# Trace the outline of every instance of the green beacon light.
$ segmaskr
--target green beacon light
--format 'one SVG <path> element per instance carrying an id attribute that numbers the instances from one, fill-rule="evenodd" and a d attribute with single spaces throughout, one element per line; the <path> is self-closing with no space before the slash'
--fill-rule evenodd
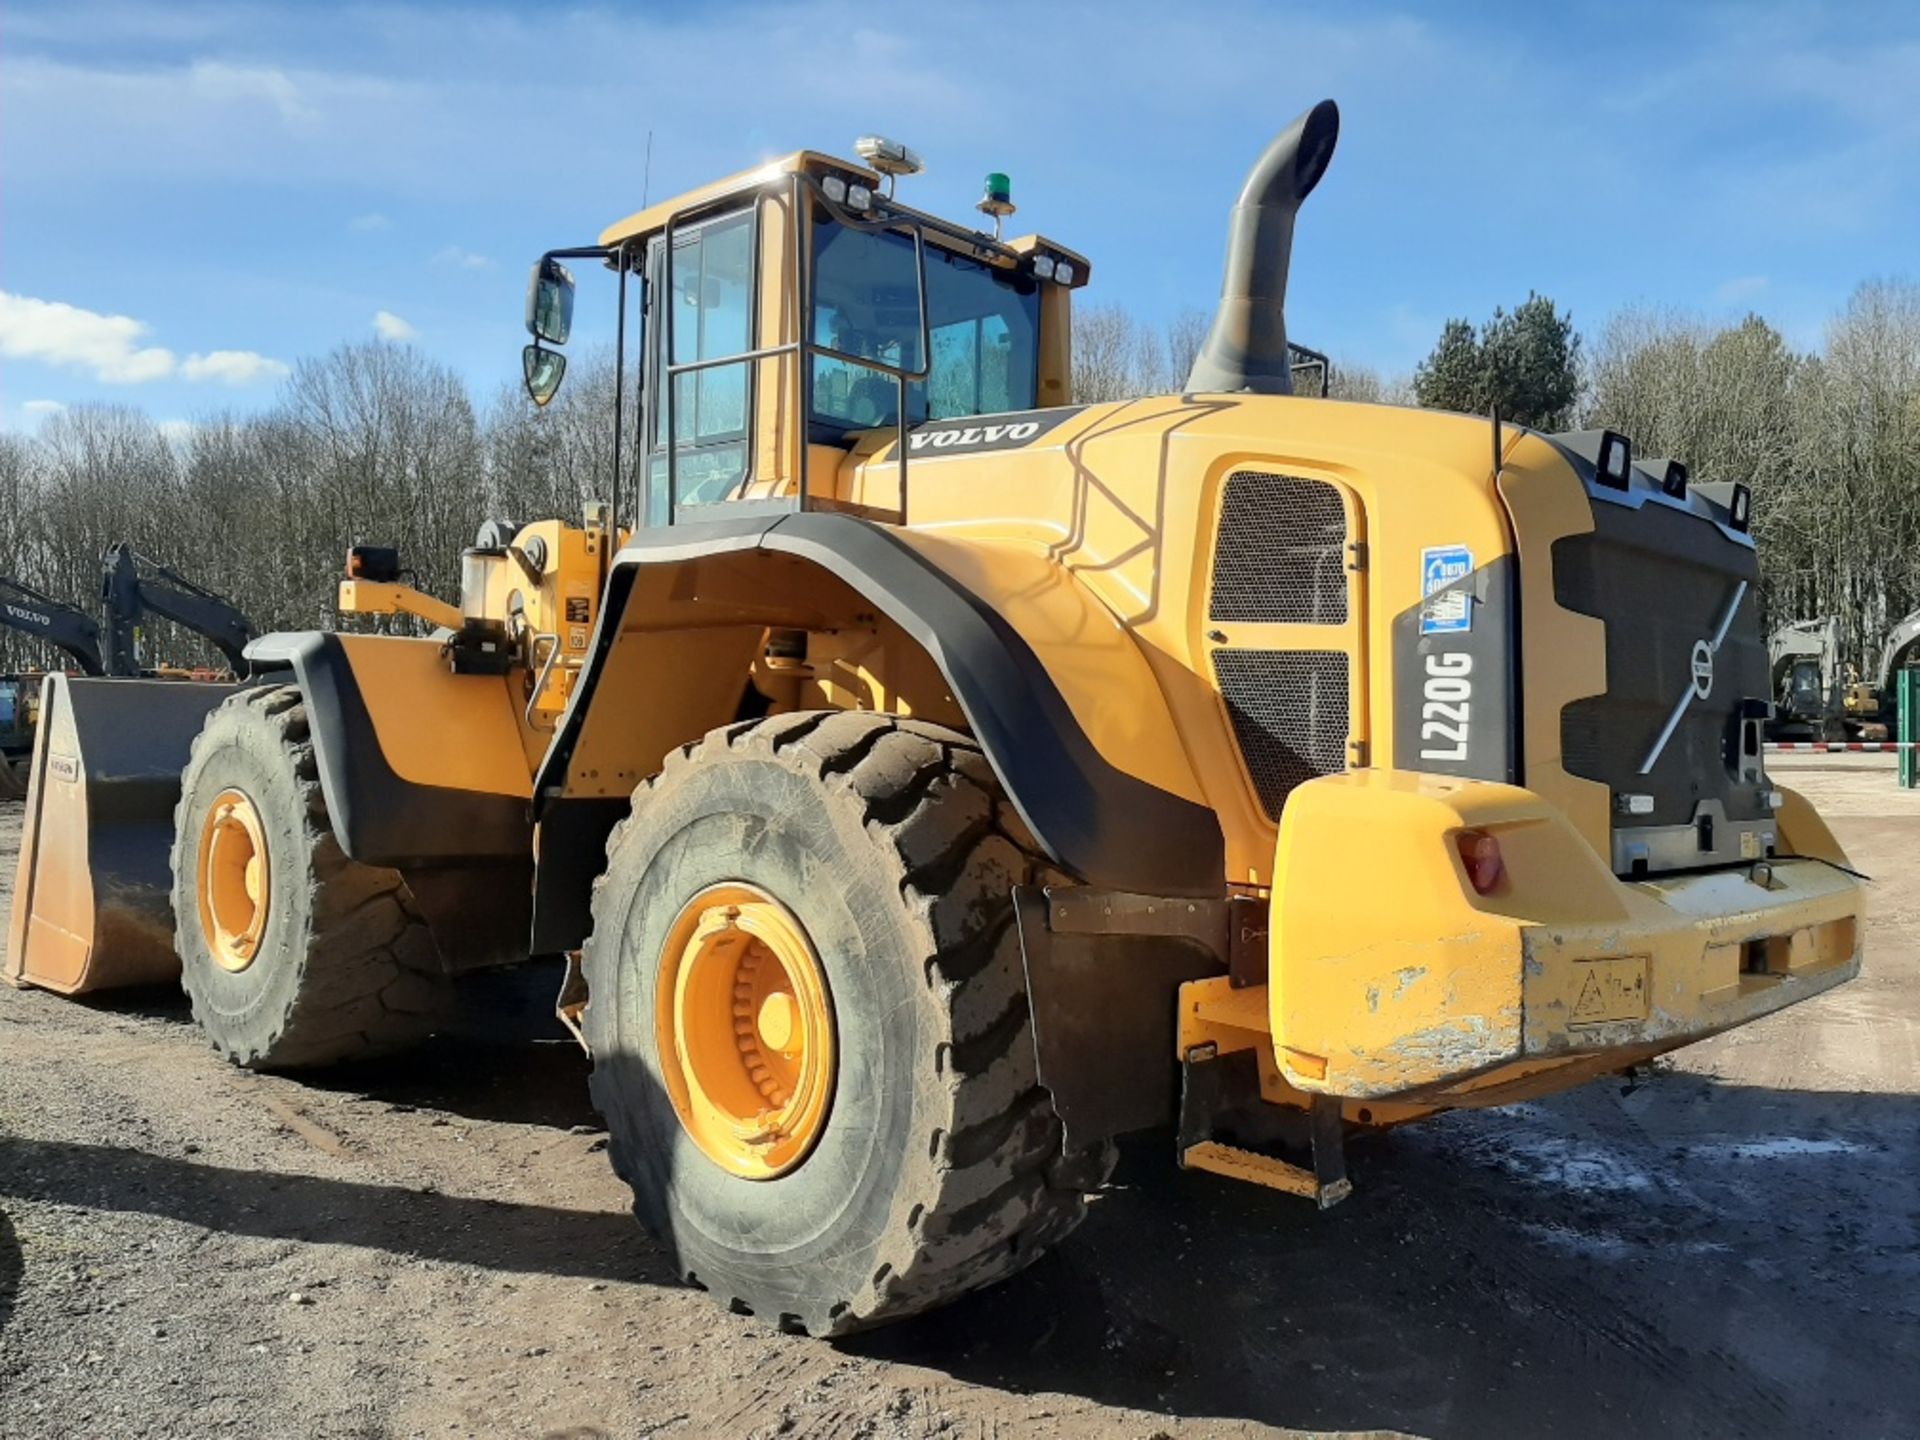
<path id="1" fill-rule="evenodd" d="M 1005 217 L 1014 213 L 1016 208 L 1012 201 L 1009 176 L 1000 172 L 990 172 L 985 179 L 985 192 L 977 207 L 980 211 L 993 217 L 995 221 L 995 238 L 1000 239 L 1002 223 Z"/>

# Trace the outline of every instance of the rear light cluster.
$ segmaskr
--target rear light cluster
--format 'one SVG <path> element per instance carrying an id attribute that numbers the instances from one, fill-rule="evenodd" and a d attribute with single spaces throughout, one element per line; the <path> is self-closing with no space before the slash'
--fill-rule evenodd
<path id="1" fill-rule="evenodd" d="M 1504 863 L 1498 840 L 1494 835 L 1482 830 L 1465 830 L 1456 833 L 1455 842 L 1467 879 L 1477 894 L 1485 896 L 1499 888 L 1505 877 Z"/>

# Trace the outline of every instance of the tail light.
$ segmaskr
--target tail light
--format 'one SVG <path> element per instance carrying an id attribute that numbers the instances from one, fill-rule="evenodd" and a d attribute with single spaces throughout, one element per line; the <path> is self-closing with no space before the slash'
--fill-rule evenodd
<path id="1" fill-rule="evenodd" d="M 1476 893 L 1483 896 L 1490 894 L 1500 886 L 1504 878 L 1504 862 L 1497 838 L 1488 832 L 1479 830 L 1464 830 L 1456 834 L 1455 843 L 1469 882 Z"/>

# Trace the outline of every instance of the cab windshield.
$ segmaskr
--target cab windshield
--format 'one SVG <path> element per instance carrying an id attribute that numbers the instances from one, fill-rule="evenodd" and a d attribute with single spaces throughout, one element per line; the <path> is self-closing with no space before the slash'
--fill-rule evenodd
<path id="1" fill-rule="evenodd" d="M 994 267 L 943 249 L 930 241 L 924 246 L 931 359 L 929 380 L 908 385 L 908 423 L 1030 409 L 1036 404 L 1038 371 L 1039 292 L 1031 276 Z M 913 238 L 904 232 L 849 229 L 828 215 L 815 216 L 813 342 L 909 371 L 923 368 Z M 854 431 L 898 424 L 898 386 L 892 376 L 835 358 L 814 357 L 812 425 L 818 439 L 833 440 Z"/>

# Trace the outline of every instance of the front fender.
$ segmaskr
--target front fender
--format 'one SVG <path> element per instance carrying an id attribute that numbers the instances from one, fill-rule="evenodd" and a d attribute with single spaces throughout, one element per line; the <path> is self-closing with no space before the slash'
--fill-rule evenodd
<path id="1" fill-rule="evenodd" d="M 257 676 L 271 681 L 276 671 L 290 676 L 303 694 L 324 799 L 340 846 L 353 861 L 402 868 L 527 860 L 531 852 L 530 778 L 504 677 L 452 675 L 441 656 L 439 640 L 292 631 L 252 641 L 245 653 Z"/>

